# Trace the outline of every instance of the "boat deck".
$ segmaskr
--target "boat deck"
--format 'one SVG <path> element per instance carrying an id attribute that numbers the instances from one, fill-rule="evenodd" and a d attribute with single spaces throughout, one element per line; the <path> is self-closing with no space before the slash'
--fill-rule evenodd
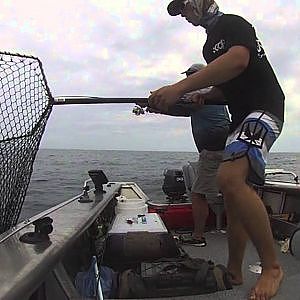
<path id="1" fill-rule="evenodd" d="M 194 296 L 190 296 L 167 298 L 170 299 L 196 299 L 219 300 L 227 299 L 234 300 L 241 300 L 246 299 L 249 292 L 254 285 L 259 275 L 250 271 L 248 266 L 255 264 L 260 261 L 252 244 L 249 242 L 246 250 L 243 268 L 244 280 L 244 284 L 240 286 L 234 286 L 233 290 L 228 290 L 214 293 Z M 283 268 L 285 276 L 280 289 L 276 296 L 271 299 L 277 300 L 300 300 L 300 275 L 299 271 L 300 267 L 300 261 L 298 261 L 288 253 L 282 253 L 280 250 L 280 246 L 275 241 L 278 256 Z M 214 261 L 215 264 L 222 264 L 226 265 L 227 257 L 227 243 L 226 234 L 219 232 L 209 232 L 211 233 L 206 233 L 207 247 L 200 247 L 188 245 L 183 246 L 185 251 L 192 257 L 200 257 L 205 259 Z"/>

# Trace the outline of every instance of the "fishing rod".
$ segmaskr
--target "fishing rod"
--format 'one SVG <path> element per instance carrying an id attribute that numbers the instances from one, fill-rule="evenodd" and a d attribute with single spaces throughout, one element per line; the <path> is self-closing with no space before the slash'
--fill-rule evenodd
<path id="1" fill-rule="evenodd" d="M 136 98 L 110 97 L 106 97 L 84 96 L 59 96 L 53 98 L 54 103 L 52 104 L 56 105 L 81 104 L 112 104 L 112 103 L 116 104 L 137 103 L 135 104 L 147 105 L 148 103 L 148 98 L 139 98 L 141 97 Z"/>
<path id="2" fill-rule="evenodd" d="M 130 98 L 122 97 L 106 97 L 84 96 L 60 96 L 53 98 L 53 104 L 55 105 L 90 104 L 136 104 L 132 111 L 134 114 L 139 115 L 143 114 L 151 109 L 151 107 L 148 102 L 148 98 L 142 97 L 134 97 Z M 172 106 L 172 110 L 176 110 L 191 111 L 200 106 L 197 104 L 192 102 L 187 96 L 183 96 L 178 103 Z M 204 105 L 226 105 L 226 102 L 218 100 L 216 101 L 211 101 L 211 99 L 208 103 L 204 102 Z"/>
<path id="3" fill-rule="evenodd" d="M 136 104 L 136 105 L 132 110 L 132 111 L 135 115 L 139 115 L 144 114 L 148 110 L 144 107 L 149 107 L 148 102 L 148 98 L 144 98 L 138 97 L 139 98 L 110 97 L 106 97 L 84 96 L 60 96 L 58 97 L 54 97 L 53 100 L 53 104 L 56 105 L 76 105 L 81 104 L 85 105 L 94 104 Z"/>
<path id="4" fill-rule="evenodd" d="M 56 105 L 80 104 L 109 104 L 114 103 L 119 104 L 134 103 L 145 106 L 148 106 L 148 98 L 144 97 L 105 97 L 85 96 L 59 96 L 53 98 L 53 104 Z M 205 103 L 203 104 L 216 105 L 222 105 L 227 104 L 223 101 L 209 101 L 209 103 Z M 181 104 L 193 104 L 192 102 L 187 99 L 188 98 L 183 97 L 179 102 Z"/>

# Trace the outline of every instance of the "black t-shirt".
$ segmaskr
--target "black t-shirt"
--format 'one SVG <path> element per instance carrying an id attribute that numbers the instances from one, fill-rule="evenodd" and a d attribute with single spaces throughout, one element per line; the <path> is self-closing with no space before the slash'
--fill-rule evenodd
<path id="1" fill-rule="evenodd" d="M 207 39 L 203 49 L 203 55 L 207 63 L 211 62 L 228 51 L 232 46 L 246 46 L 250 51 L 250 59 L 248 67 L 237 77 L 229 81 L 218 86 L 222 91 L 228 103 L 229 110 L 232 116 L 232 123 L 231 130 L 235 129 L 250 112 L 257 110 L 262 110 L 271 113 L 281 120 L 284 121 L 284 94 L 279 84 L 262 46 L 256 35 L 255 31 L 251 24 L 241 17 L 235 15 L 223 14 L 212 29 L 208 34 Z"/>

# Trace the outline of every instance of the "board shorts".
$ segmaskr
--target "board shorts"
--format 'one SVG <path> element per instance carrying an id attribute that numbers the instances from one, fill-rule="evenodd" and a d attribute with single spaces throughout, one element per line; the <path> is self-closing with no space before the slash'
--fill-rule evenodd
<path id="1" fill-rule="evenodd" d="M 254 111 L 248 115 L 238 127 L 229 135 L 227 139 L 223 157 L 223 161 L 233 161 L 236 159 L 247 156 L 249 163 L 249 172 L 247 180 L 250 184 L 263 185 L 265 180 L 265 169 L 269 152 L 271 147 L 282 131 L 283 122 L 268 112 L 260 111 Z"/>

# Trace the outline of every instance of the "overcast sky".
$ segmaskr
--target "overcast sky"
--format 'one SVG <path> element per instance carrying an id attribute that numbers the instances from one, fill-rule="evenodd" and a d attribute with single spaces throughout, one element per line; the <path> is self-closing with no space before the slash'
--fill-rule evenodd
<path id="1" fill-rule="evenodd" d="M 180 73 L 193 63 L 204 62 L 201 50 L 207 36 L 203 28 L 193 26 L 180 17 L 170 17 L 165 9 L 170 1 L 162 0 L 38 0 L 0 0 L 0 42 L 2 51 L 18 52 L 35 55 L 40 58 L 53 96 L 68 95 L 76 95 L 138 97 L 147 97 L 150 91 L 184 78 Z M 139 150 L 196 151 L 190 131 L 190 119 L 149 114 L 137 117 L 131 112 L 134 105 L 114 105 L 94 105 L 54 107 L 42 143 L 42 148 L 116 149 Z M 300 0 L 261 0 L 257 2 L 248 0 L 219 0 L 220 11 L 241 15 L 253 24 L 282 86 L 286 96 L 286 120 L 282 134 L 274 146 L 272 151 L 287 151 L 300 152 L 300 98 L 298 90 L 300 86 L 300 34 Z"/>

